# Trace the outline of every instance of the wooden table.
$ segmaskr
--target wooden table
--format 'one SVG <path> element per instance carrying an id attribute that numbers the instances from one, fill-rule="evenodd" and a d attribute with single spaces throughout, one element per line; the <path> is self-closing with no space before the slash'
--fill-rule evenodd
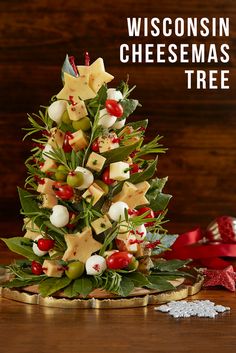
<path id="1" fill-rule="evenodd" d="M 222 353 L 233 352 L 236 346 L 236 294 L 222 289 L 214 290 L 201 290 L 203 291 L 189 299 L 209 299 L 217 303 L 230 307 L 232 311 L 217 315 L 216 319 L 196 318 L 175 319 L 166 314 L 155 311 L 153 306 L 142 308 L 103 310 L 83 310 L 51 308 L 29 305 L 0 298 L 0 329 L 2 353 L 25 353 L 58 352 L 102 353 L 106 351 L 113 353 L 133 352 L 138 353 L 157 352 L 176 353 L 181 352 Z M 11 256 L 6 252 L 0 251 L 1 262 L 7 263 Z"/>

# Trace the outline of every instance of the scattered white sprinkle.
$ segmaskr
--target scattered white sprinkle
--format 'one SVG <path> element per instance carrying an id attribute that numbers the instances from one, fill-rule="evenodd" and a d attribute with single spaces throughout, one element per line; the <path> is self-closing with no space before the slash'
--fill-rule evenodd
<path id="1" fill-rule="evenodd" d="M 215 318 L 219 314 L 231 309 L 222 305 L 217 305 L 209 300 L 199 300 L 189 301 L 183 300 L 181 301 L 172 301 L 166 304 L 154 308 L 154 310 L 163 312 L 164 313 L 169 313 L 172 317 L 177 318 L 196 316 L 199 317 Z"/>

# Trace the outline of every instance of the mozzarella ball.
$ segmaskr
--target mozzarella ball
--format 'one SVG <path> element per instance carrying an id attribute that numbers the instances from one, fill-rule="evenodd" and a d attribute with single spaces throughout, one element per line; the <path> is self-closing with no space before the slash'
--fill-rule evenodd
<path id="1" fill-rule="evenodd" d="M 119 201 L 112 204 L 109 209 L 108 214 L 111 219 L 115 221 L 124 220 L 125 218 L 125 209 L 129 209 L 128 205 L 125 202 Z"/>
<path id="2" fill-rule="evenodd" d="M 122 129 L 120 128 L 124 127 L 125 123 L 126 123 L 126 119 L 121 119 L 123 120 L 117 120 L 114 125 L 113 128 L 116 129 Z"/>
<path id="3" fill-rule="evenodd" d="M 40 257 L 45 255 L 46 253 L 47 255 L 47 251 L 43 251 L 38 248 L 37 241 L 38 240 L 44 237 L 40 235 L 33 240 L 36 241 L 36 243 L 33 243 L 33 245 L 32 249 L 35 255 L 39 256 Z"/>
<path id="4" fill-rule="evenodd" d="M 84 180 L 82 185 L 78 187 L 76 187 L 76 189 L 81 190 L 87 189 L 93 182 L 94 180 L 93 174 L 87 169 L 79 166 L 74 170 L 77 172 L 81 172 L 83 174 Z"/>
<path id="5" fill-rule="evenodd" d="M 105 258 L 99 255 L 92 255 L 92 256 L 88 258 L 85 265 L 87 275 L 98 275 L 102 273 L 106 270 L 107 267 Z"/>
<path id="6" fill-rule="evenodd" d="M 122 93 L 118 90 L 117 90 L 114 88 L 109 88 L 107 91 L 107 99 L 112 99 L 118 101 L 119 101 L 123 99 L 123 97 Z"/>
<path id="7" fill-rule="evenodd" d="M 55 227 L 60 228 L 66 226 L 69 222 L 69 214 L 68 210 L 65 206 L 61 205 L 55 205 L 52 209 L 52 213 L 50 217 L 50 221 Z"/>
<path id="8" fill-rule="evenodd" d="M 66 111 L 67 103 L 65 100 L 58 100 L 54 102 L 48 107 L 48 113 L 49 117 L 59 125 L 61 122 L 63 114 Z"/>
<path id="9" fill-rule="evenodd" d="M 106 108 L 105 108 L 101 110 L 100 110 L 99 114 L 99 118 L 98 125 L 100 125 L 104 127 L 105 128 L 110 128 L 115 123 L 117 119 L 116 117 L 111 115 L 107 112 Z"/>
<path id="10" fill-rule="evenodd" d="M 49 158 L 46 154 L 50 152 L 53 152 L 53 149 L 51 145 L 50 144 L 46 144 L 43 150 L 42 155 L 42 156 L 45 161 Z"/>
<path id="11" fill-rule="evenodd" d="M 143 240 L 146 236 L 147 232 L 146 228 L 144 224 L 143 224 L 139 226 L 135 229 L 135 231 L 136 239 L 141 240 Z"/>

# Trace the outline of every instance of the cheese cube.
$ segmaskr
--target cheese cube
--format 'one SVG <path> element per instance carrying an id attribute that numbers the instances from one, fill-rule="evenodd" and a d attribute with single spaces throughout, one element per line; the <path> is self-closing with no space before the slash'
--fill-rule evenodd
<path id="1" fill-rule="evenodd" d="M 47 276 L 52 277 L 62 277 L 63 273 L 64 273 L 63 268 L 60 264 L 58 260 L 44 260 L 42 267 L 43 267 L 43 271 Z"/>
<path id="2" fill-rule="evenodd" d="M 67 102 L 67 109 L 70 120 L 75 121 L 79 120 L 86 116 L 87 115 L 87 111 L 86 106 L 84 102 L 85 101 L 77 100 L 75 105 L 69 105 Z"/>
<path id="3" fill-rule="evenodd" d="M 29 218 L 25 218 L 24 221 L 25 226 L 26 230 L 24 237 L 29 239 L 34 240 L 40 235 L 41 235 L 39 231 L 39 227 L 33 222 Z"/>
<path id="4" fill-rule="evenodd" d="M 139 141 L 140 140 L 140 136 L 134 136 L 123 140 L 123 145 L 131 145 Z M 126 126 L 120 133 L 121 137 L 122 136 L 130 137 L 128 136 L 131 135 L 134 131 L 133 127 L 129 126 Z"/>
<path id="5" fill-rule="evenodd" d="M 131 242 L 136 240 L 136 236 L 133 234 L 129 234 L 129 236 L 126 242 L 127 251 L 128 251 L 132 253 L 136 253 L 138 249 L 138 245 L 137 243 L 133 243 Z"/>
<path id="6" fill-rule="evenodd" d="M 125 180 L 130 178 L 130 172 L 129 167 L 130 167 L 128 163 L 124 162 L 116 162 L 110 164 L 110 174 L 109 172 L 110 179 L 113 179 L 119 181 Z"/>
<path id="7" fill-rule="evenodd" d="M 127 222 L 123 221 L 120 225 L 118 231 L 117 239 L 124 241 L 126 241 L 128 237 L 130 232 L 130 228 Z"/>
<path id="8" fill-rule="evenodd" d="M 103 136 L 98 138 L 99 152 L 102 153 L 115 149 L 119 147 L 119 143 L 115 141 L 117 141 L 117 135 L 114 133 L 112 133 L 107 136 Z"/>
<path id="9" fill-rule="evenodd" d="M 89 157 L 87 162 L 86 167 L 87 167 L 98 172 L 101 171 L 105 163 L 106 159 L 106 158 L 94 152 L 92 152 Z"/>
<path id="10" fill-rule="evenodd" d="M 104 194 L 104 192 L 96 183 L 92 183 L 84 194 L 82 194 L 82 197 L 89 203 L 90 203 L 92 199 L 92 205 L 95 205 Z"/>
<path id="11" fill-rule="evenodd" d="M 43 197 L 42 207 L 44 208 L 48 208 L 51 209 L 56 205 L 58 204 L 58 201 L 55 195 L 51 194 L 46 194 L 42 195 Z"/>
<path id="12" fill-rule="evenodd" d="M 40 193 L 45 194 L 50 194 L 55 195 L 55 193 L 53 189 L 53 184 L 54 186 L 55 181 L 48 178 L 44 178 L 42 181 L 42 183 L 38 185 L 37 191 Z"/>
<path id="13" fill-rule="evenodd" d="M 85 149 L 88 145 L 88 141 L 86 136 L 82 130 L 78 130 L 71 135 L 73 136 L 69 141 L 69 143 L 75 152 Z"/>
<path id="14" fill-rule="evenodd" d="M 59 129 L 55 127 L 50 130 L 50 137 L 48 141 L 48 144 L 54 148 L 62 148 L 64 141 L 64 132 L 63 132 Z"/>
<path id="15" fill-rule="evenodd" d="M 104 217 L 101 217 L 92 222 L 91 223 L 92 228 L 93 228 L 97 235 L 112 227 L 111 221 L 110 223 L 108 216 L 107 218 L 106 214 Z"/>
<path id="16" fill-rule="evenodd" d="M 53 169 L 57 168 L 57 166 L 54 160 L 51 159 L 47 157 L 45 157 L 45 159 L 44 163 L 42 167 L 40 167 L 40 170 L 45 173 L 50 172 L 52 168 Z"/>

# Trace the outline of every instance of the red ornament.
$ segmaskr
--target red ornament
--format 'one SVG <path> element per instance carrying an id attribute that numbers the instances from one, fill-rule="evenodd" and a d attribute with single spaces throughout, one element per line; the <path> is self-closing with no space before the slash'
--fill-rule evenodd
<path id="1" fill-rule="evenodd" d="M 205 287 L 210 286 L 217 286 L 219 285 L 224 287 L 231 291 L 235 291 L 236 272 L 234 272 L 234 269 L 232 265 L 229 266 L 222 270 L 205 270 L 204 273 L 206 277 L 204 285 Z"/>
<path id="2" fill-rule="evenodd" d="M 33 274 L 37 275 L 41 275 L 43 273 L 43 269 L 41 264 L 36 261 L 32 261 L 31 266 L 31 270 Z"/>
<path id="3" fill-rule="evenodd" d="M 123 109 L 122 105 L 115 100 L 111 99 L 107 99 L 105 103 L 106 109 L 109 114 L 118 118 L 122 117 L 123 113 Z"/>
<path id="4" fill-rule="evenodd" d="M 222 216 L 217 218 L 212 222 L 211 222 L 207 228 L 206 232 L 206 236 L 209 240 L 213 242 L 228 243 L 236 243 L 236 218 L 228 216 Z"/>
<path id="5" fill-rule="evenodd" d="M 37 244 L 38 248 L 42 251 L 48 251 L 53 248 L 54 244 L 54 240 L 50 239 L 48 239 L 40 238 L 37 242 Z"/>

